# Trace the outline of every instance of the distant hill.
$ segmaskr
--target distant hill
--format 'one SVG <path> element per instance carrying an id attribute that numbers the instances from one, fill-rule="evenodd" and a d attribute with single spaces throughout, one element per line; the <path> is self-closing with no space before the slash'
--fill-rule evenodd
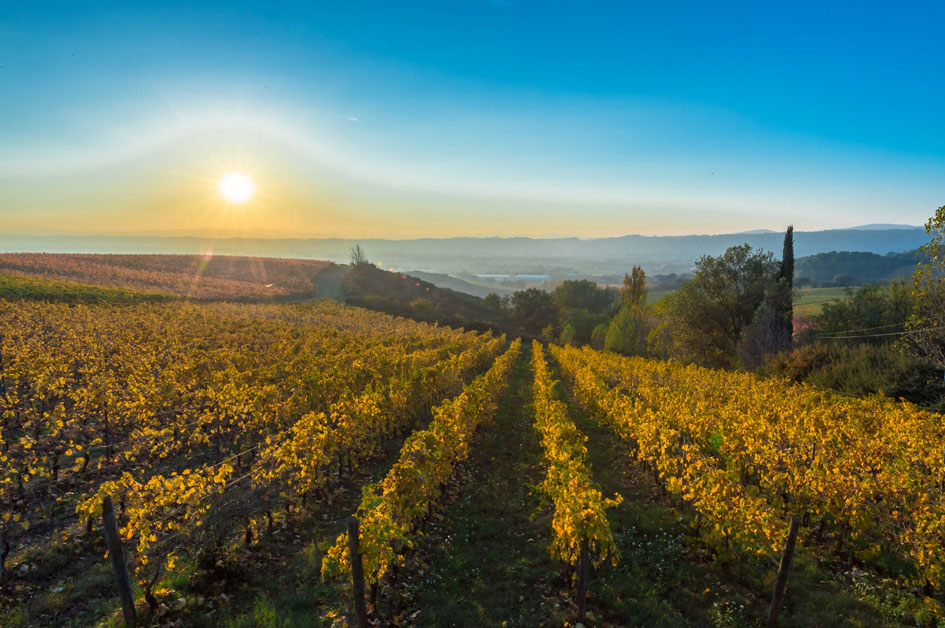
<path id="1" fill-rule="evenodd" d="M 199 254 L 211 251 L 216 255 L 226 255 L 348 261 L 348 249 L 355 244 L 361 244 L 371 260 L 396 269 L 422 268 L 430 272 L 452 274 L 463 271 L 487 274 L 551 274 L 553 279 L 566 279 L 571 272 L 586 274 L 622 274 L 638 263 L 650 274 L 687 272 L 701 255 L 719 255 L 731 246 L 744 243 L 780 255 L 783 239 L 782 232 L 713 235 L 661 236 L 628 235 L 593 239 L 567 238 L 431 238 L 404 240 L 362 239 L 276 239 L 169 237 L 21 236 L 0 236 L 0 251 L 120 253 L 170 253 Z M 795 256 L 800 257 L 835 251 L 861 251 L 882 255 L 916 249 L 928 241 L 922 227 L 888 229 L 841 229 L 795 233 Z"/>
<path id="2" fill-rule="evenodd" d="M 412 270 L 413 271 L 405 271 L 410 275 L 422 279 L 442 288 L 447 288 L 482 298 L 491 293 L 497 294 L 500 296 L 511 295 L 515 290 L 506 288 L 481 286 L 449 275 L 429 272 Z"/>
<path id="3" fill-rule="evenodd" d="M 331 262 L 205 255 L 168 255 L 164 254 L 132 255 L 17 253 L 0 254 L 0 272 L 138 290 L 155 291 L 203 300 L 268 301 L 315 297 L 317 276 L 331 266 Z"/>
<path id="4" fill-rule="evenodd" d="M 436 285 L 406 274 L 383 271 L 370 264 L 352 267 L 325 261 L 232 256 L 65 254 L 0 254 L 0 298 L 23 298 L 72 302 L 164 300 L 183 297 L 203 301 L 294 302 L 318 298 L 330 298 L 366 308 L 425 321 L 500 333 L 517 333 L 517 327 L 507 313 L 487 308 L 479 297 Z"/>
<path id="5" fill-rule="evenodd" d="M 856 230 L 871 231 L 894 230 L 907 230 L 924 229 L 923 227 L 919 226 L 899 224 L 879 223 L 875 223 L 873 224 L 869 224 L 845 228 L 841 230 Z"/>
<path id="6" fill-rule="evenodd" d="M 839 276 L 846 276 L 852 286 L 911 276 L 917 264 L 926 258 L 920 248 L 912 251 L 882 255 L 867 252 L 851 251 L 836 251 L 799 258 L 795 261 L 795 281 L 799 283 L 802 278 L 808 278 L 817 284 L 831 284 Z"/>

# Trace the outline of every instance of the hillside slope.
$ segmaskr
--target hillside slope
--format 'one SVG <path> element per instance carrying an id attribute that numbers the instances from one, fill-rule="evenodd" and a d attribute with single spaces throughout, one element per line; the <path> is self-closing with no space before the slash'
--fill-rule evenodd
<path id="1" fill-rule="evenodd" d="M 902 253 L 891 253 L 884 255 L 860 251 L 835 251 L 798 258 L 795 264 L 795 278 L 806 277 L 818 282 L 832 282 L 837 275 L 845 275 L 852 279 L 851 284 L 863 284 L 910 276 L 918 264 L 926 258 L 921 248 Z"/>
<path id="2" fill-rule="evenodd" d="M 0 274 L 6 277 L 4 294 L 9 298 L 23 297 L 62 300 L 56 295 L 69 294 L 68 300 L 87 300 L 90 287 L 100 286 L 135 294 L 137 299 L 176 295 L 201 301 L 298 302 L 318 298 L 327 298 L 374 310 L 418 320 L 477 330 L 515 334 L 519 330 L 508 313 L 487 308 L 479 297 L 441 287 L 406 274 L 385 271 L 368 264 L 353 267 L 325 261 L 230 256 L 37 254 L 0 254 Z"/>
<path id="3" fill-rule="evenodd" d="M 379 269 L 369 264 L 351 267 L 344 278 L 345 302 L 366 308 L 425 321 L 434 322 L 480 330 L 490 330 L 499 333 L 515 333 L 518 327 L 507 312 L 494 310 L 485 306 L 479 297 L 446 288 L 441 288 L 431 283 L 403 273 L 393 273 Z"/>
<path id="4" fill-rule="evenodd" d="M 507 296 L 513 294 L 515 290 L 507 288 L 483 286 L 472 283 L 463 279 L 444 274 L 410 270 L 407 274 L 429 282 L 441 288 L 446 288 L 482 298 L 491 293 L 495 293 L 499 296 Z"/>
<path id="5" fill-rule="evenodd" d="M 8 253 L 0 255 L 0 272 L 121 288 L 169 293 L 201 300 L 262 301 L 297 300 L 316 296 L 316 277 L 332 264 L 324 261 L 202 255 L 157 255 Z"/>

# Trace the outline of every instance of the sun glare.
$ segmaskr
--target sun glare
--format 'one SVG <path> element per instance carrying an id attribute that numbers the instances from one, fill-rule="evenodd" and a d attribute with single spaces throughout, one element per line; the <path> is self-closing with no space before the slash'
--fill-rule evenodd
<path id="1" fill-rule="evenodd" d="M 229 202 L 234 203 L 242 203 L 248 201 L 252 196 L 255 190 L 255 187 L 251 179 L 246 175 L 240 172 L 229 172 L 224 175 L 219 182 L 219 190 L 222 197 Z"/>

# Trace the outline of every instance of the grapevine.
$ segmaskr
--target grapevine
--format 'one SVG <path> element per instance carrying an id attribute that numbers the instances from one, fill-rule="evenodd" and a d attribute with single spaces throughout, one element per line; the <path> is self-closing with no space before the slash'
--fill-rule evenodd
<path id="1" fill-rule="evenodd" d="M 604 499 L 599 489 L 593 484 L 586 461 L 586 438 L 577 428 L 567 414 L 566 406 L 557 398 L 554 382 L 548 369 L 541 346 L 533 340 L 532 357 L 535 427 L 540 433 L 548 472 L 540 488 L 554 503 L 553 538 L 550 548 L 552 556 L 573 567 L 577 565 L 582 541 L 586 539 L 595 557 L 596 564 L 608 559 L 616 566 L 619 556 L 605 511 L 609 507 L 618 505 L 621 501 L 620 495 L 613 499 Z"/>

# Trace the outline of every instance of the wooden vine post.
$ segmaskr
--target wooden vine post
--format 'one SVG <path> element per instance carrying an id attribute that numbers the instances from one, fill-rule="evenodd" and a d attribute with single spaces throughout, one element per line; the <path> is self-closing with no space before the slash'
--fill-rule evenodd
<path id="1" fill-rule="evenodd" d="M 0 333 L 0 398 L 6 394 L 4 379 L 4 373 L 3 354 L 2 350 L 3 342 L 3 337 Z"/>
<path id="2" fill-rule="evenodd" d="M 793 516 L 791 520 L 789 531 L 786 541 L 776 578 L 774 591 L 766 623 L 766 628 L 776 628 L 778 620 L 778 615 L 780 611 L 784 596 L 788 574 L 793 557 L 800 520 L 798 516 Z"/>
<path id="3" fill-rule="evenodd" d="M 588 540 L 585 536 L 581 542 L 578 564 L 577 583 L 577 622 L 584 623 L 586 612 L 585 606 L 589 571 L 589 553 Z"/>
<path id="4" fill-rule="evenodd" d="M 106 495 L 103 499 L 103 516 L 104 534 L 121 600 L 126 626 L 132 628 L 136 626 L 137 618 L 131 584 L 118 530 L 111 497 Z"/>
<path id="5" fill-rule="evenodd" d="M 369 628 L 365 601 L 365 592 L 362 557 L 359 547 L 359 520 L 351 515 L 347 520 L 349 548 L 349 555 L 353 587 L 354 603 L 358 628 Z"/>
<path id="6" fill-rule="evenodd" d="M 108 411 L 107 406 L 103 412 L 104 424 L 104 431 L 106 454 L 106 459 L 108 462 L 112 462 L 112 449 L 110 431 L 108 415 Z"/>
<path id="7" fill-rule="evenodd" d="M 945 448 L 943 448 L 942 457 L 942 461 L 941 472 L 940 474 L 942 478 L 940 481 L 940 493 L 945 492 Z"/>

